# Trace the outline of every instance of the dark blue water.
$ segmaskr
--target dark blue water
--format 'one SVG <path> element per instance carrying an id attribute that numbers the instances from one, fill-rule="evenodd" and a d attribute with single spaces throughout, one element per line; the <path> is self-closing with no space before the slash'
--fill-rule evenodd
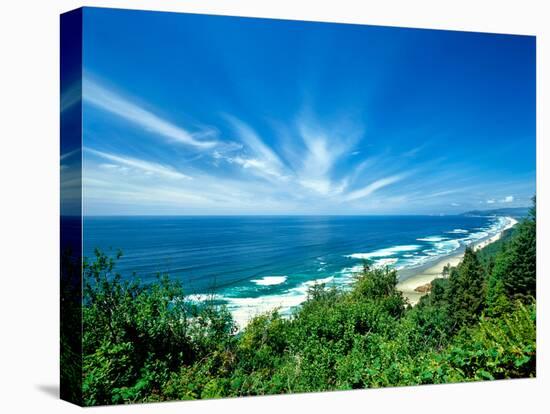
<path id="1" fill-rule="evenodd" d="M 93 256 L 93 249 L 98 247 L 108 252 L 123 251 L 123 255 L 116 268 L 125 278 L 135 273 L 144 282 L 150 282 L 160 271 L 180 280 L 188 294 L 215 293 L 230 304 L 234 310 L 245 307 L 251 308 L 271 303 L 281 303 L 278 298 L 286 298 L 284 304 L 298 304 L 313 281 L 319 280 L 339 284 L 347 284 L 353 272 L 360 268 L 363 259 L 368 259 L 375 265 L 390 265 L 400 269 L 410 269 L 435 261 L 473 241 L 481 239 L 499 230 L 505 223 L 502 218 L 451 216 L 302 216 L 289 217 L 273 216 L 229 216 L 221 217 L 180 216 L 176 217 L 85 217 L 84 222 L 84 254 L 89 257 Z"/>

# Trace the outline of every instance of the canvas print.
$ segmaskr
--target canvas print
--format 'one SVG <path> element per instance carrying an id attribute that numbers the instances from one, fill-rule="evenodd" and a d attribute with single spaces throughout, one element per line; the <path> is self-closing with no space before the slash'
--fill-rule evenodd
<path id="1" fill-rule="evenodd" d="M 536 197 L 535 37 L 531 36 L 94 8 L 83 8 L 61 15 L 61 393 L 63 399 L 86 406 L 297 393 L 536 377 Z"/>

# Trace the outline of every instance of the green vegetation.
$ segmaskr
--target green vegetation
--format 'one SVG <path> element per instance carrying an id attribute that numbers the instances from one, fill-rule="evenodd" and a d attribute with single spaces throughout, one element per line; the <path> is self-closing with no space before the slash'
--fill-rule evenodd
<path id="1" fill-rule="evenodd" d="M 230 314 L 224 307 L 208 302 L 197 306 L 185 301 L 182 287 L 165 276 L 159 276 L 157 283 L 147 286 L 122 280 L 114 271 L 115 261 L 97 250 L 95 261 L 84 265 L 85 281 L 83 314 L 84 322 L 83 346 L 84 350 L 83 384 L 84 402 L 88 405 L 252 395 L 486 380 L 535 376 L 536 360 L 536 304 L 535 299 L 536 217 L 534 207 L 531 214 L 503 239 L 478 253 L 468 249 L 461 264 L 448 270 L 448 278 L 434 280 L 432 290 L 412 309 L 396 289 L 397 275 L 393 269 L 370 269 L 367 264 L 349 291 L 330 289 L 322 285 L 314 286 L 309 292 L 307 301 L 287 320 L 274 311 L 257 317 L 241 332 L 237 332 Z"/>

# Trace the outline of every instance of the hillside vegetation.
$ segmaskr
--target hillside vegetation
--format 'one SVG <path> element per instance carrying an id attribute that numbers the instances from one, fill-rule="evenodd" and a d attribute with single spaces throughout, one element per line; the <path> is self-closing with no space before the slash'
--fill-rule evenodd
<path id="1" fill-rule="evenodd" d="M 310 289 L 307 301 L 286 320 L 275 311 L 254 318 L 243 331 L 238 332 L 230 314 L 224 307 L 207 302 L 197 306 L 183 300 L 185 292 L 179 284 L 162 274 L 156 283 L 147 286 L 124 280 L 115 271 L 116 260 L 97 250 L 94 260 L 84 264 L 83 348 L 84 352 L 83 383 L 83 401 L 87 405 L 207 398 L 441 383 L 531 377 L 536 375 L 536 216 L 534 206 L 529 215 L 501 240 L 478 252 L 467 249 L 462 263 L 451 270 L 448 278 L 435 280 L 431 293 L 423 297 L 417 306 L 409 307 L 396 287 L 398 274 L 391 268 L 370 268 L 367 262 L 350 290 L 345 291 L 318 285 Z"/>

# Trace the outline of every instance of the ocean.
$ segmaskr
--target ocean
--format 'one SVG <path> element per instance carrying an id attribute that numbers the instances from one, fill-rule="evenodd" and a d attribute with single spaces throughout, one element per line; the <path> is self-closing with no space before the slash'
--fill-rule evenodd
<path id="1" fill-rule="evenodd" d="M 197 301 L 209 297 L 227 305 L 237 322 L 242 324 L 254 315 L 279 306 L 283 315 L 305 300 L 309 287 L 316 283 L 340 286 L 348 286 L 366 258 L 375 266 L 389 265 L 397 268 L 401 278 L 468 245 L 497 233 L 509 222 L 505 217 L 440 216 L 157 216 L 127 217 L 85 217 L 83 247 L 85 257 L 92 258 L 95 247 L 114 255 L 119 248 L 124 253 L 114 269 L 125 278 L 136 276 L 144 283 L 152 282 L 158 273 L 169 274 L 171 278 L 180 280 L 189 299 Z"/>

